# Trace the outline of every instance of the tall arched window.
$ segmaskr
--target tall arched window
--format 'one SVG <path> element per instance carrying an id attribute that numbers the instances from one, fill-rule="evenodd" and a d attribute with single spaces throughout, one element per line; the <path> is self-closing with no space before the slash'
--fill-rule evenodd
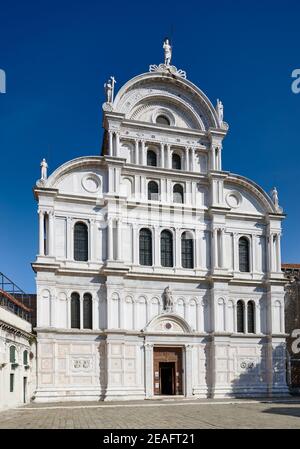
<path id="1" fill-rule="evenodd" d="M 173 153 L 172 158 L 172 169 L 181 170 L 181 159 L 180 155 L 176 154 L 178 153 Z"/>
<path id="2" fill-rule="evenodd" d="M 148 200 L 153 200 L 158 201 L 159 197 L 159 190 L 157 182 L 153 181 L 150 181 L 148 184 Z"/>
<path id="3" fill-rule="evenodd" d="M 249 301 L 247 304 L 247 324 L 248 330 L 247 328 L 248 333 L 255 333 L 255 320 L 254 316 L 255 306 L 253 301 Z"/>
<path id="4" fill-rule="evenodd" d="M 77 261 L 87 261 L 88 259 L 88 229 L 86 224 L 81 222 L 79 222 L 75 224 L 74 229 L 74 259 Z"/>
<path id="5" fill-rule="evenodd" d="M 148 266 L 152 266 L 152 233 L 149 229 L 145 228 L 144 228 L 140 230 L 139 235 L 139 261 L 140 265 Z"/>
<path id="6" fill-rule="evenodd" d="M 161 265 L 164 267 L 173 267 L 173 237 L 171 232 L 166 230 L 163 230 L 161 234 Z"/>
<path id="7" fill-rule="evenodd" d="M 182 267 L 185 268 L 194 268 L 194 257 L 193 244 L 193 240 L 188 232 L 184 232 L 181 237 L 181 247 Z"/>
<path id="8" fill-rule="evenodd" d="M 83 297 L 83 328 L 86 329 L 92 329 L 92 295 L 89 293 L 85 293 Z"/>
<path id="9" fill-rule="evenodd" d="M 71 328 L 81 329 L 80 328 L 80 297 L 78 293 L 75 292 L 71 294 Z"/>
<path id="10" fill-rule="evenodd" d="M 239 240 L 239 268 L 240 272 L 248 272 L 250 271 L 249 252 L 249 242 L 247 238 L 243 237 L 242 236 Z"/>
<path id="11" fill-rule="evenodd" d="M 182 185 L 178 184 L 175 184 L 173 188 L 173 202 L 176 203 L 183 203 L 184 201 L 184 194 Z"/>
<path id="12" fill-rule="evenodd" d="M 10 345 L 10 363 L 16 363 L 16 347 L 12 345 L 11 347 Z"/>
<path id="13" fill-rule="evenodd" d="M 28 365 L 28 352 L 26 349 L 23 353 L 23 365 L 26 365 L 24 366 Z"/>
<path id="14" fill-rule="evenodd" d="M 244 302 L 240 300 L 237 303 L 237 332 L 243 333 L 245 332 L 244 313 Z"/>
<path id="15" fill-rule="evenodd" d="M 152 150 L 148 150 L 147 153 L 147 165 L 150 166 L 157 166 L 157 157 L 156 153 Z"/>

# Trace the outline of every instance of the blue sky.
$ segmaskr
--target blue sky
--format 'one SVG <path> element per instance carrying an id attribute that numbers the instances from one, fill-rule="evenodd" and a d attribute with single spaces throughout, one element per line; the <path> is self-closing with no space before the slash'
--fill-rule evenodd
<path id="1" fill-rule="evenodd" d="M 12 1 L 1 4 L 0 19 L 0 68 L 5 70 L 7 78 L 7 94 L 0 94 L 0 139 L 1 161 L 0 192 L 1 203 L 0 238 L 1 270 L 28 292 L 35 291 L 34 276 L 30 263 L 34 261 L 37 249 L 37 207 L 31 190 L 40 173 L 39 165 L 42 157 L 46 157 L 51 172 L 63 162 L 79 156 L 100 154 L 102 135 L 101 105 L 104 100 L 103 84 L 110 75 L 116 76 L 118 90 L 129 78 L 148 70 L 149 65 L 163 62 L 162 41 L 166 35 L 171 36 L 173 47 L 173 63 L 186 71 L 189 79 L 200 87 L 214 103 L 218 97 L 224 102 L 225 120 L 230 124 L 230 131 L 224 143 L 222 168 L 251 178 L 269 192 L 273 185 L 277 185 L 280 202 L 287 214 L 282 241 L 283 262 L 300 262 L 299 239 L 300 210 L 299 206 L 300 148 L 299 139 L 300 95 L 291 93 L 292 70 L 300 68 L 299 29 L 300 1 L 213 1 L 132 1 L 128 2 L 78 1 Z"/>

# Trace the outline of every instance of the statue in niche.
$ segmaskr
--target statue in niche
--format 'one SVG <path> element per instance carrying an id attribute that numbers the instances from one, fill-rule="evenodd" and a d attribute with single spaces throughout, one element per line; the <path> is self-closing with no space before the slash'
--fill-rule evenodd
<path id="1" fill-rule="evenodd" d="M 172 56 L 172 48 L 171 46 L 168 38 L 166 38 L 163 45 L 164 52 L 165 58 L 165 65 L 168 66 L 170 65 Z"/>
<path id="2" fill-rule="evenodd" d="M 108 103 L 112 103 L 114 100 L 114 88 L 116 81 L 114 77 L 112 75 L 104 85 L 104 87 L 106 95 L 106 102 Z"/>
<path id="3" fill-rule="evenodd" d="M 173 307 L 173 298 L 171 290 L 169 286 L 167 286 L 164 291 L 163 300 L 164 306 L 164 310 L 168 311 L 172 311 Z"/>
<path id="4" fill-rule="evenodd" d="M 41 180 L 43 181 L 47 180 L 47 171 L 48 165 L 45 159 L 44 157 L 40 165 L 41 169 Z"/>

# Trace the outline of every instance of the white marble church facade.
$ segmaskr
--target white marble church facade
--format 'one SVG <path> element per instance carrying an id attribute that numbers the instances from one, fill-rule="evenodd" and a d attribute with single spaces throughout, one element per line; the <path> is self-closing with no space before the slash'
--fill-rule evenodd
<path id="1" fill-rule="evenodd" d="M 42 177 L 35 188 L 40 220 L 39 253 L 33 265 L 36 274 L 37 306 L 38 371 L 36 401 L 140 399 L 172 394 L 193 397 L 255 396 L 286 393 L 284 310 L 284 280 L 281 271 L 280 248 L 281 222 L 284 217 L 275 192 L 272 200 L 258 185 L 244 177 L 222 170 L 222 146 L 229 127 L 223 120 L 223 107 L 219 100 L 216 108 L 199 88 L 185 78 L 185 73 L 166 62 L 128 81 L 114 97 L 114 78 L 106 84 L 107 101 L 103 106 L 104 138 L 102 156 L 81 157 L 63 164 L 48 177 L 46 162 L 42 164 Z"/>

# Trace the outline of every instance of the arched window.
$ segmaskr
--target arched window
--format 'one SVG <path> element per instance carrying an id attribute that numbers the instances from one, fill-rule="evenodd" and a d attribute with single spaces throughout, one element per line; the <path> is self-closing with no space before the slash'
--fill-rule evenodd
<path id="1" fill-rule="evenodd" d="M 161 234 L 161 265 L 164 267 L 173 267 L 173 237 L 171 232 L 166 230 L 163 230 Z"/>
<path id="2" fill-rule="evenodd" d="M 81 222 L 79 222 L 75 224 L 74 229 L 74 259 L 77 261 L 87 261 L 88 259 L 88 230 L 87 225 Z"/>
<path id="3" fill-rule="evenodd" d="M 10 363 L 16 363 L 16 347 L 12 345 L 11 347 L 10 345 Z"/>
<path id="4" fill-rule="evenodd" d="M 248 272 L 250 271 L 249 254 L 249 242 L 247 238 L 243 237 L 242 236 L 239 240 L 239 268 L 240 272 Z"/>
<path id="5" fill-rule="evenodd" d="M 164 125 L 166 125 L 170 126 L 170 121 L 167 117 L 163 115 L 159 115 L 156 119 L 156 123 Z"/>
<path id="6" fill-rule="evenodd" d="M 249 301 L 247 304 L 247 324 L 248 330 L 247 328 L 248 333 L 255 333 L 254 316 L 255 306 L 253 301 Z"/>
<path id="7" fill-rule="evenodd" d="M 83 328 L 86 329 L 92 329 L 92 295 L 89 293 L 85 293 L 83 297 Z"/>
<path id="8" fill-rule="evenodd" d="M 183 203 L 184 201 L 184 194 L 182 185 L 178 184 L 175 184 L 173 188 L 173 202 L 176 203 Z"/>
<path id="9" fill-rule="evenodd" d="M 26 349 L 23 353 L 23 365 L 26 365 L 24 366 L 28 365 L 28 352 Z"/>
<path id="10" fill-rule="evenodd" d="M 148 150 L 147 153 L 147 165 L 150 166 L 157 166 L 157 157 L 156 153 L 152 150 Z"/>
<path id="11" fill-rule="evenodd" d="M 148 266 L 152 266 L 152 234 L 150 230 L 146 228 L 144 228 L 140 230 L 139 235 L 139 261 L 140 265 Z"/>
<path id="12" fill-rule="evenodd" d="M 244 324 L 244 302 L 240 300 L 237 303 L 237 332 L 244 333 L 245 329 Z"/>
<path id="13" fill-rule="evenodd" d="M 153 200 L 158 201 L 159 197 L 158 192 L 159 194 L 159 190 L 157 182 L 154 181 L 150 181 L 148 184 L 148 200 Z"/>
<path id="14" fill-rule="evenodd" d="M 80 328 L 80 298 L 78 293 L 74 292 L 71 296 L 71 328 L 81 329 Z"/>
<path id="15" fill-rule="evenodd" d="M 178 153 L 173 153 L 172 158 L 172 169 L 181 170 L 181 159 L 180 155 L 176 154 Z"/>
<path id="16" fill-rule="evenodd" d="M 181 247 L 182 267 L 185 268 L 194 268 L 194 261 L 193 240 L 188 232 L 184 232 L 181 237 Z"/>

